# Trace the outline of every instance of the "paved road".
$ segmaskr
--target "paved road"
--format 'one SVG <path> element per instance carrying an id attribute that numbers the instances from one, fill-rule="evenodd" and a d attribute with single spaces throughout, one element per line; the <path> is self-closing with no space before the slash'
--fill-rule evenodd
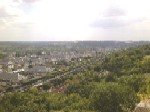
<path id="1" fill-rule="evenodd" d="M 37 87 L 43 85 L 43 83 L 50 82 L 50 81 L 58 79 L 65 76 L 70 75 L 70 74 L 75 72 L 78 71 L 82 70 L 82 69 L 87 67 L 88 65 L 83 64 L 85 65 L 80 65 L 80 66 L 75 68 L 71 70 L 61 74 L 62 75 L 57 75 L 53 78 L 49 78 L 44 80 L 40 79 L 33 83 L 29 85 L 26 85 L 22 86 L 24 85 L 15 87 L 13 89 L 14 92 L 23 92 L 30 89 L 31 87 L 36 86 Z M 59 72 L 58 74 L 60 74 Z"/>

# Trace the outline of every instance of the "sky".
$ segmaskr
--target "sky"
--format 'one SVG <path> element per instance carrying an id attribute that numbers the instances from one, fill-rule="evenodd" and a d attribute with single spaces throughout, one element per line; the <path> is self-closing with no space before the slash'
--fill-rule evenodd
<path id="1" fill-rule="evenodd" d="M 0 0 L 0 41 L 77 41 L 82 40 L 80 41 L 89 40 L 111 40 L 126 41 L 131 40 L 135 41 L 144 40 L 150 40 L 150 0 Z"/>

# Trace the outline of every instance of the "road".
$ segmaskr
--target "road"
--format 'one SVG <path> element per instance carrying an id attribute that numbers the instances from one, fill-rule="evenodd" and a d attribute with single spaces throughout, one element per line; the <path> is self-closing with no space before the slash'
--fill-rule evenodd
<path id="1" fill-rule="evenodd" d="M 89 65 L 82 64 L 84 65 L 81 65 L 71 70 L 61 74 L 62 75 L 57 75 L 53 78 L 49 78 L 45 79 L 44 80 L 40 79 L 35 82 L 30 84 L 31 85 L 22 85 L 14 87 L 13 88 L 12 92 L 23 92 L 28 90 L 32 87 L 37 87 L 43 85 L 45 83 L 47 83 L 53 80 L 59 79 L 60 78 L 71 74 L 78 71 L 82 70 L 82 69 L 87 67 Z M 60 74 L 60 72 L 57 73 Z M 3 94 L 2 92 L 1 94 Z"/>

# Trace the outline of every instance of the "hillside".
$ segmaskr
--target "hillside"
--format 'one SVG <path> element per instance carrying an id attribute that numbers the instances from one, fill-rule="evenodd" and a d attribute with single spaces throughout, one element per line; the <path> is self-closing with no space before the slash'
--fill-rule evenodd
<path id="1" fill-rule="evenodd" d="M 148 45 L 144 45 L 126 49 L 118 51 L 119 52 L 114 52 L 106 56 L 102 59 L 94 60 L 97 62 L 90 62 L 86 63 L 87 67 L 81 70 L 74 73 L 69 73 L 71 74 L 45 84 L 42 89 L 37 88 L 33 87 L 29 90 L 25 92 L 15 93 L 8 93 L 0 97 L 0 112 L 133 112 L 137 104 L 142 100 L 147 99 L 150 95 L 150 44 Z M 57 93 L 54 91 L 50 91 L 52 87 L 55 87 L 55 89 L 62 88 L 65 91 Z"/>

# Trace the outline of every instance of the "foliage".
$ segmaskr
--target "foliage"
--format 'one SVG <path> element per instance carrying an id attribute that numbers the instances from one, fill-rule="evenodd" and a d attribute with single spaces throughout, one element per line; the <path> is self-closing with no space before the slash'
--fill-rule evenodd
<path id="1" fill-rule="evenodd" d="M 92 101 L 91 106 L 96 110 L 99 112 L 128 112 L 126 111 L 131 112 L 133 110 L 134 110 L 136 102 L 138 102 L 139 101 L 137 96 L 136 96 L 134 91 L 130 88 L 127 86 L 123 86 L 119 85 L 116 83 L 101 83 L 103 84 L 99 84 L 97 90 L 96 88 L 91 96 L 91 103 Z"/>
<path id="2" fill-rule="evenodd" d="M 40 80 L 44 80 L 52 78 L 56 80 L 52 80 L 48 83 L 43 85 L 43 91 L 39 90 L 35 87 L 33 87 L 29 90 L 25 92 L 19 93 L 7 93 L 0 97 L 0 112 L 132 112 L 139 101 L 139 96 L 146 97 L 150 96 L 150 57 L 149 59 L 150 51 L 150 45 L 143 46 L 137 46 L 139 47 L 125 49 L 118 52 L 111 53 L 104 58 L 103 59 L 99 59 L 97 63 L 93 62 L 86 62 L 84 59 L 84 63 L 90 64 L 86 67 L 81 67 L 82 69 L 78 71 L 69 73 L 69 70 L 72 70 L 79 66 L 79 65 L 75 63 L 75 59 L 72 59 L 73 62 L 67 71 L 69 74 L 62 77 L 58 77 L 66 71 L 55 71 L 39 79 L 34 79 L 27 82 L 23 82 L 22 86 L 23 85 L 29 85 Z M 55 87 L 57 86 L 61 86 L 65 87 L 65 93 L 57 93 L 51 92 L 53 93 L 45 92 L 53 86 Z M 69 64 L 62 61 L 58 64 L 63 64 L 67 65 Z M 12 90 L 11 86 L 8 91 Z M 40 52 L 36 52 L 40 55 Z"/>
<path id="3" fill-rule="evenodd" d="M 102 61 L 100 67 L 101 65 L 101 69 L 110 71 L 111 72 L 117 73 L 118 75 L 133 74 L 146 73 L 150 72 L 150 67 L 149 69 L 150 64 L 150 60 L 145 58 L 146 55 L 147 57 L 148 53 L 149 55 L 150 49 L 148 49 L 150 46 L 150 45 L 144 45 L 146 46 L 141 46 L 133 48 L 128 48 L 128 49 L 113 53 L 112 53 L 103 60 Z M 97 66 L 96 68 L 98 68 Z"/>

